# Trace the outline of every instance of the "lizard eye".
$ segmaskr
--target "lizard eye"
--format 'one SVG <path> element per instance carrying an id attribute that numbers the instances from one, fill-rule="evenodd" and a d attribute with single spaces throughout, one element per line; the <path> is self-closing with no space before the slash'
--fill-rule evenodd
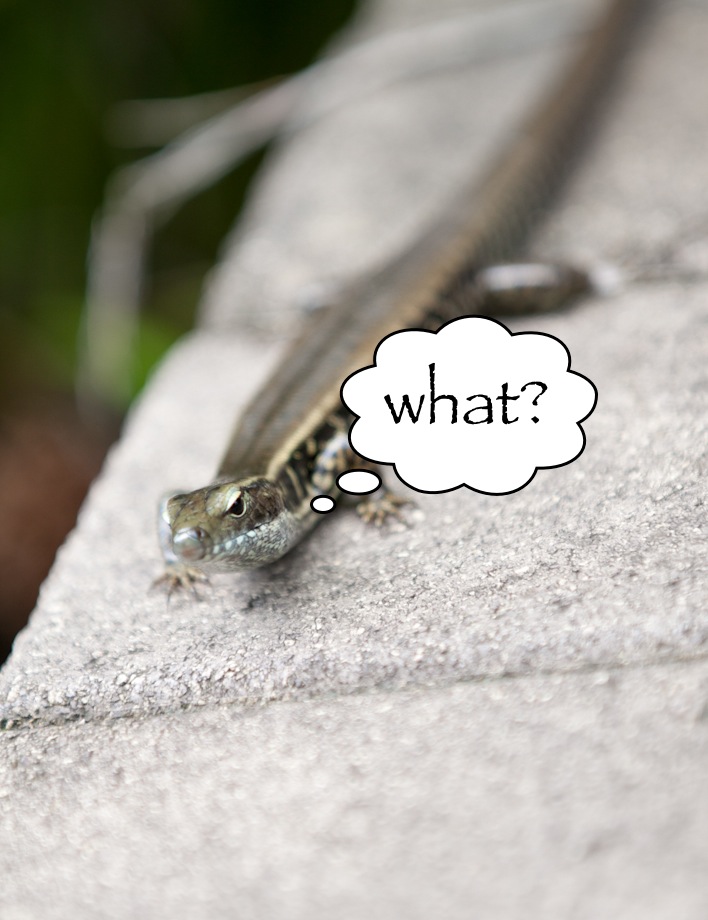
<path id="1" fill-rule="evenodd" d="M 241 517 L 245 512 L 245 504 L 243 496 L 240 494 L 227 510 L 227 513 L 236 517 Z"/>

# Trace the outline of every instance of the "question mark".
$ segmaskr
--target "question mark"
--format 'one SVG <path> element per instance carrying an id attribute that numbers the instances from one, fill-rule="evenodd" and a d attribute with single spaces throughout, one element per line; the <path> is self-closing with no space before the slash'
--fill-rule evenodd
<path id="1" fill-rule="evenodd" d="M 539 399 L 547 390 L 549 388 L 543 382 L 537 381 L 529 382 L 520 388 L 522 393 L 528 386 L 538 386 L 542 388 L 540 392 L 537 394 L 533 400 L 532 405 L 536 406 Z M 531 420 L 535 423 L 538 423 L 539 421 L 538 417 L 533 416 Z"/>

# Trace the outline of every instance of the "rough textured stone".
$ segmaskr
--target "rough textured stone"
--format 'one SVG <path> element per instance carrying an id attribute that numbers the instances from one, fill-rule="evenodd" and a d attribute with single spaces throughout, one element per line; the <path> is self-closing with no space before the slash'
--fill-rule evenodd
<path id="1" fill-rule="evenodd" d="M 545 675 L 410 692 L 368 693 L 345 699 L 251 707 L 220 706 L 150 718 L 24 730 L 6 736 L 0 770 L 0 824 L 5 844 L 0 852 L 2 918 L 195 918 L 362 918 L 367 917 L 446 918 L 592 920 L 596 917 L 699 920 L 708 908 L 708 796 L 705 785 L 708 727 L 703 709 L 708 689 L 708 668 L 705 663 L 575 675 Z"/>
<path id="2" fill-rule="evenodd" d="M 541 472 L 525 491 L 500 498 L 466 492 L 418 497 L 410 528 L 372 534 L 350 514 L 338 513 L 298 550 L 274 567 L 244 576 L 218 578 L 201 604 L 189 598 L 170 603 L 145 589 L 160 568 L 153 523 L 155 499 L 165 488 L 202 485 L 211 475 L 238 408 L 267 375 L 279 346 L 264 347 L 247 335 L 200 332 L 175 353 L 153 383 L 44 590 L 30 630 L 20 640 L 2 678 L 4 719 L 47 719 L 162 709 L 180 702 L 275 699 L 300 694 L 347 692 L 363 687 L 451 681 L 489 675 L 704 654 L 707 633 L 704 495 L 706 349 L 705 283 L 633 283 L 617 297 L 591 299 L 565 314 L 515 322 L 514 327 L 552 332 L 569 346 L 574 366 L 597 383 L 600 404 L 586 426 L 589 445 L 581 459 L 563 469 Z M 648 159 L 646 134 L 627 131 L 631 98 L 595 143 L 598 168 L 590 162 L 567 200 L 569 210 L 596 207 L 587 187 L 602 191 L 601 179 L 586 178 L 607 161 L 602 151 L 623 141 L 639 164 Z M 644 70 L 656 85 L 649 48 L 637 57 L 627 79 L 633 97 L 642 97 Z M 667 18 L 672 29 L 694 25 L 694 7 Z M 693 174 L 703 174 L 702 147 L 696 149 Z M 640 237 L 650 225 L 649 212 L 633 232 Z M 686 118 L 688 134 L 695 139 L 697 122 Z M 654 43 L 662 41 L 661 22 L 655 24 Z"/>

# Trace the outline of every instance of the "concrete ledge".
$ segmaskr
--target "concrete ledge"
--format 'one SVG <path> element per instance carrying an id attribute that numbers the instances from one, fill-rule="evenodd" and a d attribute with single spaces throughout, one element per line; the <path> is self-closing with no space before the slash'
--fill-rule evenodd
<path id="1" fill-rule="evenodd" d="M 275 566 L 252 574 L 217 580 L 201 604 L 188 599 L 170 604 L 147 588 L 161 568 L 153 531 L 156 500 L 166 489 L 199 486 L 210 479 L 239 408 L 266 377 L 282 345 L 265 343 L 252 333 L 198 332 L 175 352 L 152 383 L 44 589 L 32 622 L 0 678 L 0 713 L 6 722 L 100 717 L 167 710 L 186 704 L 353 692 L 367 687 L 451 682 L 489 676 L 704 656 L 707 635 L 703 449 L 708 421 L 699 408 L 708 366 L 707 342 L 695 333 L 705 322 L 706 285 L 635 283 L 616 298 L 588 300 L 574 310 L 513 326 L 551 332 L 569 345 L 574 367 L 592 378 L 599 390 L 599 406 L 586 425 L 589 446 L 580 460 L 559 470 L 541 472 L 524 492 L 500 498 L 466 493 L 416 497 L 419 507 L 411 528 L 371 534 L 352 516 L 339 512 L 297 551 Z M 627 131 L 631 99 L 624 99 L 619 121 L 611 121 L 596 146 L 596 166 L 589 162 L 556 219 L 563 228 L 566 213 L 596 215 L 602 174 L 615 159 L 602 151 L 625 145 L 624 161 L 646 162 L 646 133 Z M 708 18 L 689 7 L 672 14 L 693 34 L 700 23 L 708 34 Z M 704 144 L 682 170 L 702 177 Z M 633 96 L 643 85 L 633 70 Z M 684 130 L 697 139 L 695 118 Z M 650 222 L 634 228 L 639 240 Z M 642 65 L 652 74 L 647 50 Z"/>
<path id="2" fill-rule="evenodd" d="M 0 914 L 9 920 L 38 916 L 46 920 L 142 917 L 219 920 L 238 916 L 354 920 L 370 917 L 566 920 L 611 917 L 615 920 L 701 920 L 708 905 L 708 798 L 705 785 L 708 724 L 700 715 L 708 687 L 708 669 L 706 663 L 584 675 L 540 676 L 394 694 L 371 693 L 343 699 L 259 707 L 212 707 L 159 718 L 53 727 L 6 735 L 0 765 L 0 823 L 6 843 L 1 856 Z"/>
<path id="3" fill-rule="evenodd" d="M 167 487 L 198 486 L 209 479 L 230 425 L 232 409 L 266 372 L 273 357 L 247 342 L 200 333 L 176 352 L 152 385 L 44 589 L 30 629 L 18 639 L 14 655 L 2 673 L 2 716 L 5 720 L 87 718 L 150 712 L 190 703 L 287 698 L 300 694 L 346 693 L 373 686 L 442 683 L 494 675 L 704 656 L 708 637 L 702 458 L 708 420 L 696 412 L 708 368 L 707 342 L 694 334 L 705 313 L 706 289 L 666 286 L 634 289 L 613 300 L 595 300 L 561 316 L 538 318 L 525 327 L 554 333 L 569 346 L 575 366 L 597 383 L 599 406 L 586 425 L 589 445 L 581 459 L 563 469 L 540 472 L 528 488 L 512 496 L 492 497 L 467 492 L 415 497 L 419 507 L 409 529 L 373 532 L 346 510 L 328 519 L 300 549 L 271 568 L 235 577 L 219 576 L 199 604 L 189 597 L 168 603 L 162 594 L 147 592 L 161 565 L 154 534 L 155 498 Z"/>

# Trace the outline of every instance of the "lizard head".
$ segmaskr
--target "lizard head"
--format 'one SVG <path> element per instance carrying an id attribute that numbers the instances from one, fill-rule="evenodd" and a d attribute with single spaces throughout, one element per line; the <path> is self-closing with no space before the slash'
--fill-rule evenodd
<path id="1" fill-rule="evenodd" d="M 281 490 L 266 478 L 248 478 L 218 483 L 192 492 L 174 494 L 163 501 L 160 510 L 160 540 L 166 560 L 171 564 L 178 563 L 186 567 L 218 572 L 259 566 L 276 560 L 286 553 L 295 540 L 296 522 L 293 516 L 285 507 Z"/>

